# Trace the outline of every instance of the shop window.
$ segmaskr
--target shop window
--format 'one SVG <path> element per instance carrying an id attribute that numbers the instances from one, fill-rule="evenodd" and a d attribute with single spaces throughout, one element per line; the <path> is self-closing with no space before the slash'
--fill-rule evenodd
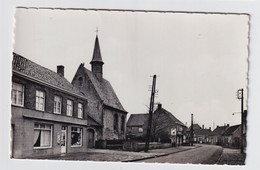
<path id="1" fill-rule="evenodd" d="M 39 110 L 44 111 L 45 105 L 45 93 L 42 91 L 36 90 L 36 110 Z"/>
<path id="2" fill-rule="evenodd" d="M 43 124 L 35 123 L 34 126 L 34 148 L 49 147 L 51 147 L 52 141 L 52 125 L 47 124 Z"/>
<path id="3" fill-rule="evenodd" d="M 12 85 L 12 103 L 13 105 L 24 106 L 24 86 L 20 84 L 16 83 L 13 82 Z"/>
<path id="4" fill-rule="evenodd" d="M 71 146 L 82 146 L 82 128 L 74 127 L 72 127 L 71 130 Z"/>
<path id="5" fill-rule="evenodd" d="M 61 107 L 62 101 L 61 97 L 57 96 L 54 96 L 54 113 L 59 114 L 61 114 Z"/>

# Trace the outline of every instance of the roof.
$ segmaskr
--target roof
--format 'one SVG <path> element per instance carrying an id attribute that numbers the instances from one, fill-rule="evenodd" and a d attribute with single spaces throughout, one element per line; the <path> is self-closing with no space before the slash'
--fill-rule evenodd
<path id="1" fill-rule="evenodd" d="M 233 125 L 235 126 L 231 126 L 228 128 L 227 129 L 223 134 L 223 136 L 228 136 L 233 134 L 240 126 L 241 125 Z"/>
<path id="2" fill-rule="evenodd" d="M 102 126 L 102 125 L 89 115 L 87 115 L 88 119 L 88 124 L 92 126 Z"/>
<path id="3" fill-rule="evenodd" d="M 86 97 L 64 77 L 53 71 L 37 64 L 27 59 L 22 56 L 15 53 L 13 53 L 13 58 L 12 67 L 13 71 L 15 71 L 23 74 L 31 78 L 36 79 L 43 82 L 59 88 L 70 92 L 74 93 L 83 97 Z"/>
<path id="4" fill-rule="evenodd" d="M 174 122 L 184 126 L 186 127 L 181 121 L 176 118 L 173 114 L 162 108 L 159 108 L 155 110 L 154 114 L 159 113 L 164 113 L 168 115 L 170 119 L 174 121 Z"/>
<path id="5" fill-rule="evenodd" d="M 198 124 L 193 124 L 193 130 L 197 130 L 202 129 Z M 190 132 L 191 126 L 187 129 L 188 132 L 189 130 Z"/>
<path id="6" fill-rule="evenodd" d="M 210 134 L 214 136 L 218 135 L 222 135 L 228 127 L 229 126 L 219 126 L 215 129 L 214 129 L 212 133 Z"/>
<path id="7" fill-rule="evenodd" d="M 199 135 L 209 135 L 213 132 L 209 129 L 195 129 L 194 132 L 194 134 Z"/>
<path id="8" fill-rule="evenodd" d="M 118 98 L 110 83 L 110 82 L 103 78 L 97 78 L 94 73 L 89 70 L 82 65 L 80 66 L 83 66 L 85 74 L 88 76 L 92 83 L 97 93 L 101 100 L 103 100 L 104 104 L 106 105 L 122 111 L 125 112 L 126 112 Z"/>
<path id="9" fill-rule="evenodd" d="M 146 123 L 144 122 L 147 121 L 149 117 L 149 114 L 145 113 L 143 114 L 131 114 L 127 122 L 127 126 L 142 126 Z"/>
<path id="10" fill-rule="evenodd" d="M 99 43 L 98 36 L 96 36 L 94 48 L 93 56 L 91 62 L 90 61 L 91 64 L 95 62 L 99 62 L 103 64 L 103 61 L 101 55 Z"/>

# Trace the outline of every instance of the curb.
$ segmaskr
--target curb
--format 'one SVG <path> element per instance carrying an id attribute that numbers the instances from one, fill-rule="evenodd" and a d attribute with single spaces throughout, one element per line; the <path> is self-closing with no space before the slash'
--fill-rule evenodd
<path id="1" fill-rule="evenodd" d="M 216 162 L 216 164 L 219 164 L 221 157 L 222 159 L 223 153 L 224 148 L 222 146 L 222 150 L 221 154 Z"/>
<path id="2" fill-rule="evenodd" d="M 130 160 L 120 161 L 123 162 L 134 162 L 144 160 L 155 158 L 157 158 L 161 157 L 166 156 L 177 153 L 190 150 L 195 149 L 200 147 L 202 146 L 197 146 L 197 147 L 185 149 L 183 150 L 173 152 L 164 154 L 151 156 L 143 158 L 136 159 Z"/>

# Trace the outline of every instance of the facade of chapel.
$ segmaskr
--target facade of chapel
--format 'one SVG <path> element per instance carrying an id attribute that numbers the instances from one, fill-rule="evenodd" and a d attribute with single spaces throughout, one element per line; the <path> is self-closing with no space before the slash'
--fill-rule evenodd
<path id="1" fill-rule="evenodd" d="M 72 81 L 72 84 L 85 94 L 92 100 L 89 103 L 89 110 L 88 114 L 97 122 L 101 125 L 97 135 L 97 140 L 121 140 L 125 139 L 126 129 L 125 131 L 126 125 L 126 119 L 127 113 L 120 102 L 118 98 L 109 81 L 103 78 L 103 65 L 104 63 L 102 59 L 99 42 L 98 36 L 96 36 L 93 55 L 91 62 L 90 61 L 91 67 L 91 71 L 84 67 L 84 64 L 80 64 L 76 73 Z"/>

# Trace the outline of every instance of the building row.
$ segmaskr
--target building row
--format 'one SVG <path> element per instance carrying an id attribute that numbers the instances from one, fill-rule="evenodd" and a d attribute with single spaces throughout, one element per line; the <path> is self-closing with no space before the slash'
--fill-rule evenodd
<path id="1" fill-rule="evenodd" d="M 171 113 L 163 108 L 161 104 L 159 104 L 153 115 L 152 125 L 151 132 L 152 136 L 151 137 L 152 141 L 166 143 L 172 143 L 173 146 L 185 145 L 189 145 L 192 143 L 201 143 L 208 144 L 221 145 L 226 147 L 239 148 L 241 144 L 241 124 L 239 125 L 229 126 L 229 124 L 222 126 L 217 126 L 212 132 L 211 128 L 204 128 L 204 125 L 201 126 L 197 124 L 193 124 L 192 128 L 185 125 L 179 120 Z M 127 134 L 126 138 L 129 140 L 136 140 L 142 142 L 146 141 L 149 113 L 143 113 L 141 114 L 131 114 L 128 120 L 127 125 Z M 246 115 L 244 119 L 243 136 L 243 140 L 244 146 L 246 143 Z"/>

